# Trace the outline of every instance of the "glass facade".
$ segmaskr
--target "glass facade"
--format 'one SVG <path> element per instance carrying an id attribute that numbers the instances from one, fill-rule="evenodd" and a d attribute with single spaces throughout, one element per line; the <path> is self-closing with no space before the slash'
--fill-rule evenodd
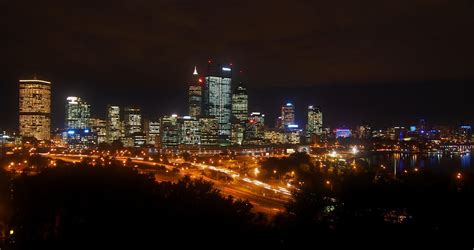
<path id="1" fill-rule="evenodd" d="M 78 97 L 67 97 L 66 112 L 66 129 L 83 129 L 90 128 L 90 105 L 83 101 Z"/>
<path id="2" fill-rule="evenodd" d="M 232 113 L 235 118 L 241 123 L 244 124 L 248 118 L 248 96 L 246 88 L 244 87 L 242 83 L 240 83 L 237 87 L 235 91 L 232 96 Z"/>
<path id="3" fill-rule="evenodd" d="M 214 116 L 218 122 L 218 127 L 219 143 L 225 145 L 229 143 L 231 131 L 231 80 L 231 67 L 210 65 L 210 69 L 208 74 L 205 79 L 204 100 L 204 115 L 209 116 Z"/>
<path id="4" fill-rule="evenodd" d="M 140 108 L 132 107 L 127 107 L 125 108 L 124 109 L 124 119 L 125 133 L 125 137 L 131 137 L 136 133 L 142 133 L 141 112 Z"/>

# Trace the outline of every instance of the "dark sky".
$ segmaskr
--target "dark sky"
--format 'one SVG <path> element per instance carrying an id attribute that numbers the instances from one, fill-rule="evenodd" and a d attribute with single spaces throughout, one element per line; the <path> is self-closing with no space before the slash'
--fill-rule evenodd
<path id="1" fill-rule="evenodd" d="M 146 115 L 152 117 L 175 112 L 182 114 L 186 111 L 186 87 L 194 65 L 202 69 L 209 57 L 215 61 L 232 62 L 243 74 L 250 91 L 250 109 L 266 112 L 272 125 L 280 105 L 288 101 L 296 103 L 298 120 L 304 122 L 304 107 L 310 104 L 320 105 L 325 113 L 325 120 L 330 126 L 351 125 L 365 121 L 377 126 L 411 123 L 422 117 L 438 123 L 473 122 L 474 103 L 470 86 L 474 84 L 474 0 L 404 0 L 390 1 L 370 0 L 308 1 L 256 0 L 252 1 L 140 0 L 128 1 L 0 0 L 0 82 L 1 86 L 0 107 L 0 128 L 15 128 L 17 121 L 17 80 L 35 74 L 53 82 L 53 122 L 60 127 L 64 114 L 64 101 L 67 95 L 77 95 L 91 103 L 94 115 L 104 116 L 106 103 L 125 105 L 137 104 L 142 106 Z"/>

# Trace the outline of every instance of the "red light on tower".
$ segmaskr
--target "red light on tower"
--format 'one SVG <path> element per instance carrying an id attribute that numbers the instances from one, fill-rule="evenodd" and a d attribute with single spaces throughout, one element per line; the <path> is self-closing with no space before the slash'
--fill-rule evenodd
<path id="1" fill-rule="evenodd" d="M 210 60 L 209 58 L 208 63 L 211 64 L 212 62 L 211 58 Z"/>
<path id="2" fill-rule="evenodd" d="M 204 82 L 203 81 L 202 78 L 199 78 L 198 81 L 200 83 Z"/>

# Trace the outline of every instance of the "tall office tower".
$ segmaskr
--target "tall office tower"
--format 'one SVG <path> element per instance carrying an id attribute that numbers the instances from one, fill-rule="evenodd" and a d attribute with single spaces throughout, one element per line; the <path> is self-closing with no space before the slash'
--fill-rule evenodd
<path id="1" fill-rule="evenodd" d="M 107 122 L 108 121 L 97 118 L 91 118 L 90 121 L 90 127 L 91 131 L 93 134 L 94 138 L 97 143 L 97 144 L 104 143 L 107 141 Z"/>
<path id="2" fill-rule="evenodd" d="M 78 97 L 71 96 L 67 97 L 66 112 L 66 123 L 65 125 L 67 129 L 85 129 L 90 128 L 90 105 L 83 101 Z"/>
<path id="3" fill-rule="evenodd" d="M 174 114 L 170 116 L 164 116 L 161 118 L 160 129 L 161 141 L 161 145 L 164 147 L 175 147 L 179 145 L 179 131 L 178 116 Z"/>
<path id="4" fill-rule="evenodd" d="M 219 125 L 217 118 L 213 117 L 205 117 L 205 116 L 199 118 L 200 135 L 201 145 L 204 146 L 214 146 L 218 145 Z"/>
<path id="5" fill-rule="evenodd" d="M 245 122 L 244 124 L 240 123 L 234 116 L 231 126 L 231 144 L 234 145 L 242 145 L 244 137 L 245 126 Z"/>
<path id="6" fill-rule="evenodd" d="M 107 110 L 107 142 L 110 143 L 120 139 L 122 136 L 122 123 L 120 117 L 120 110 L 119 106 L 116 106 L 108 105 Z"/>
<path id="7" fill-rule="evenodd" d="M 244 124 L 248 118 L 248 97 L 247 90 L 241 81 L 232 95 L 232 114 L 234 117 L 240 121 L 240 123 Z"/>
<path id="8" fill-rule="evenodd" d="M 186 116 L 179 118 L 178 121 L 180 128 L 180 144 L 188 146 L 196 146 L 200 144 L 200 126 L 199 122 L 196 118 L 188 116 Z"/>
<path id="9" fill-rule="evenodd" d="M 226 146 L 229 142 L 231 131 L 231 77 L 232 69 L 228 66 L 216 65 L 209 62 L 209 68 L 207 76 L 205 78 L 205 85 L 203 99 L 204 115 L 209 116 L 214 116 L 218 121 L 218 127 L 219 143 Z"/>
<path id="10" fill-rule="evenodd" d="M 49 140 L 51 136 L 51 120 L 50 116 L 51 110 L 51 82 L 42 80 L 33 80 L 19 80 L 19 131 L 21 136 L 28 137 L 34 137 L 39 140 Z"/>
<path id="11" fill-rule="evenodd" d="M 132 137 L 134 134 L 143 132 L 142 131 L 141 115 L 141 111 L 140 108 L 134 107 L 125 107 L 124 110 L 124 119 L 125 133 L 125 137 Z"/>
<path id="12" fill-rule="evenodd" d="M 281 129 L 284 129 L 288 127 L 288 125 L 294 125 L 295 123 L 295 109 L 292 103 L 288 103 L 284 106 L 282 106 L 281 111 L 282 115 L 281 116 L 282 118 Z"/>
<path id="13" fill-rule="evenodd" d="M 308 121 L 306 129 L 306 137 L 308 142 L 316 142 L 315 138 L 322 135 L 323 123 L 322 118 L 323 118 L 321 110 L 317 107 L 311 105 L 309 106 L 308 107 Z"/>
<path id="14" fill-rule="evenodd" d="M 202 108 L 203 80 L 201 77 L 200 79 L 197 70 L 196 66 L 194 69 L 192 81 L 191 86 L 190 84 L 188 93 L 189 97 L 189 115 L 193 117 L 197 117 L 201 115 Z"/>
<path id="15" fill-rule="evenodd" d="M 249 117 L 248 121 L 246 123 L 244 138 L 244 144 L 251 145 L 259 145 L 264 143 L 264 119 L 265 115 L 260 113 L 261 112 L 252 112 Z"/>
<path id="16" fill-rule="evenodd" d="M 145 129 L 146 139 L 146 144 L 154 146 L 158 146 L 161 144 L 160 141 L 160 122 L 158 121 L 146 121 L 144 125 L 145 126 L 144 131 Z"/>

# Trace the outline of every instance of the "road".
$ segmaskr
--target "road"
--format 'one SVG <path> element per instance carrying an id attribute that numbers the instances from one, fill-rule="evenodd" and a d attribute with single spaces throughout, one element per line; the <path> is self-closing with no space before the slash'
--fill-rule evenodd
<path id="1" fill-rule="evenodd" d="M 285 205 L 291 198 L 291 193 L 285 188 L 272 186 L 254 179 L 239 176 L 238 174 L 227 169 L 201 164 L 195 164 L 199 168 L 180 169 L 179 175 L 172 175 L 160 170 L 147 168 L 139 169 L 142 173 L 153 173 L 157 182 L 167 181 L 174 182 L 188 174 L 192 178 L 201 178 L 214 184 L 214 187 L 221 191 L 222 195 L 229 195 L 237 199 L 248 200 L 254 206 L 253 211 L 263 213 L 270 217 L 272 217 L 278 213 L 283 211 Z M 46 157 L 57 160 L 62 160 L 68 162 L 79 162 L 82 157 L 98 158 L 98 156 L 91 155 L 77 155 L 47 154 Z M 203 169 L 220 172 L 224 173 L 232 177 L 233 181 L 226 181 L 213 179 L 201 174 Z M 137 158 L 132 158 L 132 162 L 138 165 L 156 166 L 157 163 Z M 159 163 L 170 171 L 176 166 Z M 125 161 L 128 157 L 118 157 L 115 159 Z"/>

